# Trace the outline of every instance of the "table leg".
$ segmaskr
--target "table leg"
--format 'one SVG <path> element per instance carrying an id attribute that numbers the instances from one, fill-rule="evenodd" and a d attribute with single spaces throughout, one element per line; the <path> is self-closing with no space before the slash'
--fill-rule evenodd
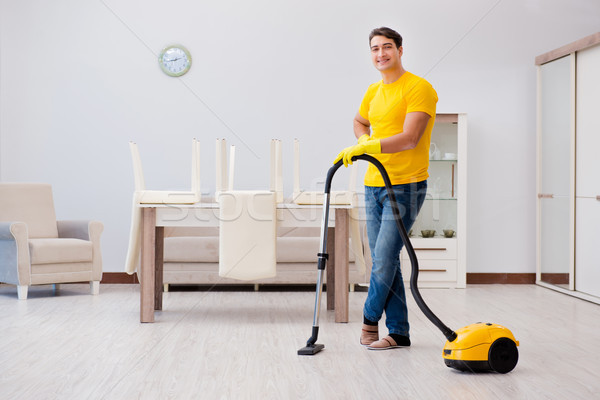
<path id="1" fill-rule="evenodd" d="M 327 261 L 326 274 L 327 289 L 326 293 L 327 299 L 327 310 L 335 310 L 335 228 L 329 227 L 327 233 L 327 243 L 326 250 L 329 256 Z"/>
<path id="2" fill-rule="evenodd" d="M 154 310 L 155 270 L 156 217 L 156 208 L 146 207 L 142 207 L 142 224 L 141 263 L 140 267 L 141 271 L 140 294 L 140 322 L 154 322 Z"/>
<path id="3" fill-rule="evenodd" d="M 164 290 L 163 283 L 163 271 L 164 227 L 156 227 L 155 232 L 155 291 L 154 295 L 155 299 L 154 304 L 154 310 L 162 310 L 163 290 Z"/>
<path id="4" fill-rule="evenodd" d="M 348 292 L 349 284 L 349 213 L 348 209 L 336 209 L 335 212 L 335 302 L 335 322 L 348 322 L 348 314 L 349 294 Z"/>

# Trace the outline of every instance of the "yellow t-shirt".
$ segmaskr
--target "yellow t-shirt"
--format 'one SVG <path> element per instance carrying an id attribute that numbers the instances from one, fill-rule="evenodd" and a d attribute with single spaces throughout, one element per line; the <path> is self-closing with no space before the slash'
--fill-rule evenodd
<path id="1" fill-rule="evenodd" d="M 377 154 L 373 155 L 381 162 L 388 172 L 392 184 L 395 185 L 422 181 L 428 178 L 429 154 L 430 141 L 436 113 L 437 94 L 430 83 L 424 79 L 406 71 L 398 80 L 390 84 L 385 84 L 381 81 L 370 85 L 359 108 L 359 114 L 370 122 L 372 131 L 371 137 L 381 139 L 402 133 L 405 118 L 407 113 L 421 111 L 431 116 L 423 135 L 415 148 L 396 153 Z M 365 186 L 383 187 L 384 183 L 380 174 L 374 165 L 369 164 L 364 181 Z"/>

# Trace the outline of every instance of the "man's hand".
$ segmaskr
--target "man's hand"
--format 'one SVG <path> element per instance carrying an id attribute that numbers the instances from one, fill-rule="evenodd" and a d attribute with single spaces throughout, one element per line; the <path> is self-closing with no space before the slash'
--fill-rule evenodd
<path id="1" fill-rule="evenodd" d="M 345 167 L 352 164 L 352 157 L 364 154 L 366 153 L 371 154 L 376 154 L 381 153 L 381 144 L 379 139 L 370 139 L 365 140 L 361 143 L 359 138 L 359 143 L 353 146 L 348 147 L 341 151 L 338 155 L 334 161 L 334 165 L 342 158 Z"/>
<path id="2" fill-rule="evenodd" d="M 357 143 L 361 144 L 371 139 L 371 136 L 368 134 L 363 134 L 363 135 L 359 137 Z"/>

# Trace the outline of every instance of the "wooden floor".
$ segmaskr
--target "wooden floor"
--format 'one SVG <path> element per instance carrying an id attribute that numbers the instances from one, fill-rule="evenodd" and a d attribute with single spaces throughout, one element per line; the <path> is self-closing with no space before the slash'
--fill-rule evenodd
<path id="1" fill-rule="evenodd" d="M 327 347 L 313 358 L 295 354 L 310 336 L 314 296 L 313 292 L 233 292 L 229 291 L 171 292 L 165 294 L 164 311 L 157 312 L 155 324 L 140 324 L 139 319 L 139 289 L 137 285 L 102 285 L 99 296 L 88 295 L 88 285 L 63 285 L 56 294 L 49 285 L 30 288 L 28 301 L 18 301 L 15 286 L 0 285 L 0 399 L 427 399 L 597 399 L 600 385 L 600 306 L 533 285 L 469 285 L 467 289 L 423 289 L 422 293 L 431 308 L 446 324 L 455 329 L 479 321 L 500 323 L 510 328 L 520 342 L 520 360 L 514 371 L 505 375 L 493 373 L 462 373 L 445 367 L 441 355 L 445 339 L 409 299 L 412 347 L 381 352 L 369 351 L 358 344 L 362 305 L 367 293 L 350 293 L 350 324 L 335 324 L 332 312 L 322 312 L 319 342 Z"/>

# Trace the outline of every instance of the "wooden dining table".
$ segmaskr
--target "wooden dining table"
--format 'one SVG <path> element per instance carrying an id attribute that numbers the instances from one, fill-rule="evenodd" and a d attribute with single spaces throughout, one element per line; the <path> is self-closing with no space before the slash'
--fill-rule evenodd
<path id="1" fill-rule="evenodd" d="M 141 228 L 142 232 L 140 274 L 140 322 L 145 323 L 155 322 L 155 310 L 163 310 L 163 263 L 164 227 L 219 227 L 219 204 L 206 202 L 186 205 L 182 204 L 141 204 L 142 218 Z M 335 311 L 335 322 L 348 322 L 349 270 L 349 212 L 352 206 L 348 205 L 330 205 L 327 239 L 327 250 L 329 257 L 326 270 L 327 288 L 327 309 Z M 277 227 L 322 227 L 323 205 L 300 205 L 293 203 L 278 203 L 277 208 Z M 315 254 L 315 283 L 317 276 L 317 254 Z"/>

